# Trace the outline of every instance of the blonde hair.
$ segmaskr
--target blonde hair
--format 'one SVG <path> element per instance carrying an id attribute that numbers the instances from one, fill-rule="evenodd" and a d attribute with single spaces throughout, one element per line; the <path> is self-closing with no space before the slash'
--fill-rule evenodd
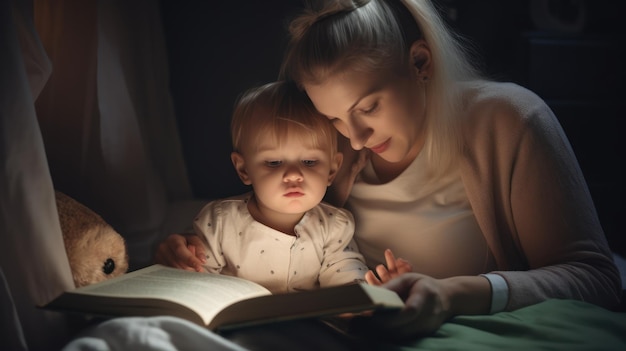
<path id="1" fill-rule="evenodd" d="M 347 69 L 366 72 L 383 68 L 401 69 L 410 57 L 409 52 L 412 43 L 420 39 L 424 39 L 431 51 L 433 71 L 426 86 L 426 143 L 425 148 L 431 171 L 435 175 L 442 174 L 455 164 L 462 147 L 462 143 L 459 119 L 462 101 L 458 89 L 458 82 L 479 79 L 480 74 L 470 61 L 458 37 L 454 36 L 429 0 L 366 0 L 356 1 L 334 0 L 317 0 L 318 9 L 310 6 L 290 23 L 289 31 L 291 37 L 281 71 L 282 76 L 293 80 L 299 85 L 320 83 L 329 76 Z"/>
<path id="2" fill-rule="evenodd" d="M 327 118 L 319 113 L 305 94 L 294 85 L 284 81 L 277 81 L 250 89 L 243 93 L 236 102 L 231 121 L 231 135 L 234 151 L 242 153 L 249 147 L 254 147 L 261 136 L 270 136 L 279 144 L 289 136 L 296 136 L 309 146 L 327 150 L 332 157 L 337 150 L 337 132 Z"/>

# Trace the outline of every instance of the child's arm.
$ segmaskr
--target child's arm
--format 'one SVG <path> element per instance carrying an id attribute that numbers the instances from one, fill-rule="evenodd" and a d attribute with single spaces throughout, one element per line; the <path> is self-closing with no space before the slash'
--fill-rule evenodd
<path id="1" fill-rule="evenodd" d="M 384 253 L 387 266 L 381 264 L 376 267 L 376 274 L 371 270 L 368 271 L 365 276 L 366 281 L 371 285 L 380 285 L 402 274 L 413 271 L 410 263 L 404 259 L 400 258 L 396 258 L 392 251 L 390 249 L 386 249 Z"/>

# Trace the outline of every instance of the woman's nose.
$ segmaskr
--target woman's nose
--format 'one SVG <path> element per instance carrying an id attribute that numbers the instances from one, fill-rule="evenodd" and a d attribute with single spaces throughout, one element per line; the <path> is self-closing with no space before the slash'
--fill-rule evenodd
<path id="1" fill-rule="evenodd" d="M 355 150 L 361 150 L 366 144 L 368 140 L 373 133 L 373 130 L 362 122 L 359 118 L 351 118 L 349 125 L 349 136 L 351 147 Z"/>

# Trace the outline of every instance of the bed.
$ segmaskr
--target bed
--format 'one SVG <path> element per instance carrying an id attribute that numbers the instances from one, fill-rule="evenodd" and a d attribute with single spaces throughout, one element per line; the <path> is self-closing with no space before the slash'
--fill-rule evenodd
<path id="1" fill-rule="evenodd" d="M 101 323 L 87 330 L 68 344 L 63 351 L 94 350 L 196 350 L 200 344 L 211 350 L 379 350 L 392 351 L 445 350 L 485 351 L 516 350 L 568 350 L 621 351 L 626 350 L 626 313 L 610 311 L 581 301 L 553 299 L 512 312 L 503 312 L 488 316 L 465 316 L 457 317 L 444 324 L 434 335 L 399 342 L 389 341 L 371 333 L 367 336 L 356 337 L 340 334 L 319 321 L 313 320 L 277 324 L 236 331 L 221 336 L 183 320 L 171 317 L 153 317 L 145 318 L 133 317 L 112 319 Z"/>

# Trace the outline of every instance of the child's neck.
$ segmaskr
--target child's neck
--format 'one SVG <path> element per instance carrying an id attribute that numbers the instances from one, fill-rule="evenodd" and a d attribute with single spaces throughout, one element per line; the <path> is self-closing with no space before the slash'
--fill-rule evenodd
<path id="1" fill-rule="evenodd" d="M 271 228 L 286 234 L 289 235 L 295 236 L 295 227 L 300 221 L 304 215 L 304 213 L 298 213 L 292 214 L 280 213 L 261 206 L 259 204 L 253 195 L 247 205 L 250 214 L 255 220 Z"/>

